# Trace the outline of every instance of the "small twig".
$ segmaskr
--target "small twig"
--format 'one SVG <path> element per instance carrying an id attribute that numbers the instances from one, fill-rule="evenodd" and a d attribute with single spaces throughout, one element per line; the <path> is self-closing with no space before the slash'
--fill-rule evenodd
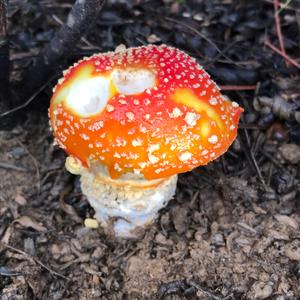
<path id="1" fill-rule="evenodd" d="M 239 129 L 247 129 L 256 130 L 260 130 L 264 127 L 262 126 L 260 126 L 256 124 L 239 124 Z"/>
<path id="2" fill-rule="evenodd" d="M 9 77 L 9 70 L 10 66 L 9 57 L 9 44 L 7 32 L 7 12 L 8 0 L 0 0 L 0 67 L 0 110 L 6 108 L 10 106 L 10 100 Z"/>
<path id="3" fill-rule="evenodd" d="M 26 274 L 24 272 L 20 272 L 10 271 L 12 270 L 5 268 L 7 267 L 0 266 L 0 276 L 13 277 L 18 276 L 22 276 Z"/>
<path id="4" fill-rule="evenodd" d="M 268 41 L 265 41 L 265 45 L 272 49 L 275 52 L 281 56 L 287 61 L 296 67 L 300 69 L 300 65 L 297 61 L 281 51 L 281 50 L 276 47 Z"/>
<path id="5" fill-rule="evenodd" d="M 189 25 L 185 23 L 169 17 L 164 17 L 167 21 L 172 22 L 179 25 L 184 27 L 190 30 L 199 36 L 212 46 L 212 47 L 216 49 L 219 54 L 220 54 L 229 61 L 233 63 L 234 63 L 234 61 L 224 54 L 222 50 L 210 39 L 204 35 L 196 29 L 194 27 L 190 26 Z"/>
<path id="6" fill-rule="evenodd" d="M 284 47 L 284 42 L 282 34 L 281 27 L 280 17 L 278 13 L 279 3 L 279 1 L 278 0 L 274 0 L 274 4 L 275 18 L 275 22 L 277 35 L 279 42 L 281 52 L 286 55 L 285 46 Z"/>
<path id="7" fill-rule="evenodd" d="M 52 174 L 61 173 L 62 171 L 62 169 L 60 168 L 56 168 L 58 169 L 53 169 L 46 172 L 45 176 L 41 179 L 41 186 L 43 186 L 50 176 L 54 175 Z M 57 177 L 59 177 L 58 175 Z"/>
<path id="8" fill-rule="evenodd" d="M 187 280 L 187 284 L 195 288 L 200 291 L 204 294 L 210 298 L 208 299 L 217 300 L 226 300 L 232 297 L 232 293 L 224 297 L 220 297 L 213 294 L 209 291 L 203 288 L 198 284 L 191 280 Z"/>
<path id="9" fill-rule="evenodd" d="M 220 85 L 221 90 L 226 91 L 235 91 L 252 90 L 256 90 L 257 86 L 258 85 Z"/>
<path id="10" fill-rule="evenodd" d="M 38 181 L 38 188 L 40 191 L 41 185 L 41 178 L 40 174 L 39 165 L 36 159 L 35 158 L 23 143 L 18 139 L 17 140 L 18 144 L 26 151 L 28 155 L 31 159 L 32 160 L 35 167 L 36 173 L 36 178 Z"/>
<path id="11" fill-rule="evenodd" d="M 286 3 L 279 3 L 280 7 L 279 11 L 278 9 L 278 14 L 280 14 L 283 10 L 287 9 L 291 9 L 293 8 L 289 8 L 289 4 L 294 0 L 287 0 Z M 297 11 L 299 14 L 299 10 L 294 9 L 296 10 L 294 11 Z"/>
<path id="12" fill-rule="evenodd" d="M 14 165 L 9 164 L 4 162 L 0 162 L 0 168 L 12 170 L 22 172 L 27 172 L 32 171 L 27 169 L 26 168 L 20 167 L 18 167 Z"/>
<path id="13" fill-rule="evenodd" d="M 22 104 L 11 109 L 1 114 L 0 115 L 0 119 L 8 115 L 13 113 L 26 107 L 42 92 L 49 83 L 55 76 L 52 76 L 52 78 L 39 88 L 27 101 Z"/>
<path id="14" fill-rule="evenodd" d="M 267 187 L 264 179 L 261 172 L 254 155 L 252 150 L 251 147 L 250 139 L 248 133 L 247 129 L 244 129 L 245 136 L 246 138 L 246 142 L 249 149 L 249 151 L 250 157 L 255 169 L 258 176 L 261 182 L 262 183 L 265 190 L 266 191 L 267 191 Z"/>
<path id="15" fill-rule="evenodd" d="M 272 155 L 266 152 L 261 149 L 260 148 L 260 153 L 268 159 L 271 163 L 277 167 L 282 171 L 285 171 L 285 167 L 278 162 Z"/>
<path id="16" fill-rule="evenodd" d="M 24 256 L 30 260 L 34 261 L 35 262 L 41 266 L 43 268 L 47 270 L 50 274 L 55 275 L 63 279 L 68 280 L 69 280 L 67 277 L 51 269 L 51 268 L 47 266 L 38 259 L 32 256 L 24 251 L 21 250 L 12 246 L 1 241 L 0 240 L 0 244 L 4 247 L 15 252 Z"/>
<path id="17" fill-rule="evenodd" d="M 220 61 L 220 59 L 223 55 L 225 53 L 229 51 L 227 50 L 229 50 L 240 41 L 237 40 L 235 41 L 234 41 L 229 44 L 224 48 L 223 47 L 222 51 L 212 58 L 209 62 L 209 63 L 206 64 L 206 68 L 218 61 Z M 232 63 L 230 62 L 229 62 L 228 63 Z M 227 62 L 227 60 L 225 61 Z M 240 61 L 239 63 L 241 63 Z"/>

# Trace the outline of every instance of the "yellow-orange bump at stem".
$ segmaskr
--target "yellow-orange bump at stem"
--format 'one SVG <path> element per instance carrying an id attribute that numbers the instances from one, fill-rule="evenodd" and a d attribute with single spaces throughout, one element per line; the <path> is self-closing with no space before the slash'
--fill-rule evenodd
<path id="1" fill-rule="evenodd" d="M 98 187 L 110 186 L 112 190 L 106 192 L 116 195 L 126 203 L 120 217 L 129 218 L 125 210 L 129 211 L 125 190 L 131 188 L 131 199 L 139 189 L 143 191 L 136 203 L 130 206 L 145 207 L 141 195 L 148 192 L 149 197 L 154 190 L 163 186 L 169 198 L 175 192 L 176 174 L 188 171 L 200 165 L 204 165 L 222 155 L 232 143 L 236 136 L 240 114 L 243 110 L 236 102 L 231 102 L 221 94 L 217 86 L 199 64 L 192 58 L 182 51 L 165 45 L 158 46 L 150 45 L 127 49 L 123 47 L 114 52 L 99 54 L 83 59 L 67 70 L 55 88 L 51 101 L 49 112 L 52 128 L 57 142 L 70 156 L 66 164 L 67 168 L 75 174 L 82 174 L 82 186 L 84 190 L 91 191 L 90 198 L 100 206 L 99 201 L 94 201 L 104 191 Z M 109 206 L 112 196 L 106 197 L 105 207 Z M 167 203 L 159 196 L 159 205 Z M 114 206 L 114 216 L 118 215 L 116 211 L 121 207 Z"/>

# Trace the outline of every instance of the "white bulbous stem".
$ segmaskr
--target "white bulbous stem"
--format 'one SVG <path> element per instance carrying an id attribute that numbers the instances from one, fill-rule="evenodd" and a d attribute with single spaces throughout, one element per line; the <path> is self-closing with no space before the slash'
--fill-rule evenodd
<path id="1" fill-rule="evenodd" d="M 128 238 L 136 237 L 140 229 L 152 224 L 157 216 L 159 210 L 166 206 L 169 200 L 174 196 L 177 182 L 177 176 L 154 180 L 145 180 L 140 176 L 132 173 L 123 175 L 120 179 L 115 180 L 110 177 L 104 167 L 99 164 L 95 164 L 89 168 L 78 168 L 77 162 L 72 164 L 67 159 L 66 166 L 69 171 L 81 175 L 81 185 L 82 191 L 95 211 L 95 217 L 104 229 L 109 232 L 113 231 L 116 236 Z"/>

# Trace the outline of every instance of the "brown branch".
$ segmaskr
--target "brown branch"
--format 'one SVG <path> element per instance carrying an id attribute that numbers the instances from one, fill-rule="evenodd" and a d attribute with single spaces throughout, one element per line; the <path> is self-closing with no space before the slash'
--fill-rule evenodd
<path id="1" fill-rule="evenodd" d="M 221 90 L 226 91 L 235 91 L 252 90 L 256 90 L 257 86 L 255 85 L 221 85 L 219 86 Z"/>
<path id="2" fill-rule="evenodd" d="M 277 35 L 279 41 L 280 49 L 283 54 L 286 54 L 283 37 L 282 35 L 281 26 L 280 18 L 278 10 L 279 8 L 279 2 L 278 0 L 274 0 L 274 8 L 275 20 L 275 24 Z M 288 66 L 287 60 L 286 63 Z"/>
<path id="3" fill-rule="evenodd" d="M 279 14 L 278 15 L 279 2 L 278 0 L 274 0 L 275 19 L 276 30 L 279 42 L 280 48 L 283 53 L 285 53 L 285 50 L 283 38 L 281 28 L 281 24 Z"/>
<path id="4" fill-rule="evenodd" d="M 10 103 L 9 80 L 9 46 L 7 34 L 7 10 L 8 0 L 0 0 L 0 67 L 0 111 L 9 107 Z"/>
<path id="5" fill-rule="evenodd" d="M 23 99 L 18 99 L 21 103 L 32 96 L 49 78 L 58 68 L 62 60 L 68 57 L 82 36 L 85 34 L 95 21 L 104 3 L 104 0 L 76 0 L 69 14 L 66 22 L 47 45 L 43 48 L 31 67 L 24 75 L 24 78 L 20 93 Z"/>
<path id="6" fill-rule="evenodd" d="M 6 21 L 7 15 L 7 7 L 8 1 L 6 0 L 0 0 L 0 37 L 6 37 L 7 31 L 7 19 Z"/>

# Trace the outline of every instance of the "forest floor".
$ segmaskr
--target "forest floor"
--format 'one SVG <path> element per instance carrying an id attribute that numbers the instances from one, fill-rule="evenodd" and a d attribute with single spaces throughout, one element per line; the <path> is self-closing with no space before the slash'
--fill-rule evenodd
<path id="1" fill-rule="evenodd" d="M 22 121 L 9 131 L 0 131 L 0 300 L 25 299 L 220 299 L 300 299 L 300 118 L 299 114 L 300 98 L 299 56 L 300 34 L 300 7 L 296 1 L 287 1 L 276 9 L 272 0 L 246 1 L 221 0 L 215 1 L 131 1 L 108 1 L 101 12 L 96 24 L 71 52 L 54 79 L 50 81 L 27 109 L 18 112 Z M 65 153 L 53 145 L 53 138 L 48 125 L 47 112 L 51 91 L 63 69 L 80 58 L 101 51 L 111 50 L 120 44 L 135 46 L 149 43 L 166 44 L 180 48 L 198 60 L 231 99 L 240 103 L 245 109 L 240 125 L 239 136 L 227 153 L 215 162 L 180 176 L 175 198 L 160 212 L 157 220 L 140 240 L 118 240 L 105 235 L 102 230 L 85 228 L 83 224 L 85 218 L 93 216 L 93 211 L 80 190 L 78 177 L 72 175 L 64 169 Z M 22 85 L 22 73 L 41 49 L 65 20 L 73 1 L 27 1 L 11 0 L 9 6 L 9 30 L 11 42 L 11 78 L 15 86 Z"/>

